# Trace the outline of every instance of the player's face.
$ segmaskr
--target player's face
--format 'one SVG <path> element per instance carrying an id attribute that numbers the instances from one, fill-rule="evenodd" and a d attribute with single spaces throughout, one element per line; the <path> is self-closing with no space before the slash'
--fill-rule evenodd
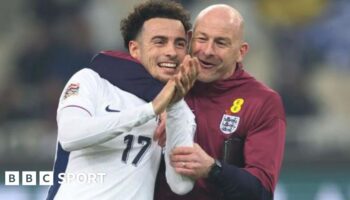
<path id="1" fill-rule="evenodd" d="M 159 18 L 154 18 L 146 21 L 144 24 L 141 32 L 134 44 L 128 45 L 132 56 L 138 59 L 145 67 L 148 72 L 155 78 L 163 82 L 165 82 L 171 78 L 175 74 L 179 71 L 179 66 L 186 54 L 187 41 L 184 27 L 180 21 L 171 19 Z"/>
<path id="2" fill-rule="evenodd" d="M 197 57 L 200 63 L 198 80 L 205 82 L 212 82 L 217 80 L 226 79 L 232 75 L 236 67 L 236 62 L 241 62 L 243 58 L 242 51 L 242 46 L 244 49 L 246 44 L 242 43 L 237 30 L 235 30 L 228 20 L 221 19 L 210 17 L 203 17 L 202 19 L 197 21 L 192 37 L 191 44 L 191 55 Z"/>

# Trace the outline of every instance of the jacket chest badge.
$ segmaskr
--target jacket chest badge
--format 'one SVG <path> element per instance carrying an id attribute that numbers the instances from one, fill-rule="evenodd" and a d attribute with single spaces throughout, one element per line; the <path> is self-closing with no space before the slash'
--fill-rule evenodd
<path id="1" fill-rule="evenodd" d="M 230 134 L 236 131 L 237 128 L 240 120 L 240 117 L 229 115 L 228 114 L 224 114 L 221 121 L 220 126 L 220 130 L 225 134 Z"/>
<path id="2" fill-rule="evenodd" d="M 240 117 L 232 115 L 235 114 L 236 114 L 240 112 L 244 103 L 244 99 L 242 98 L 237 98 L 232 102 L 232 106 L 228 109 L 230 110 L 226 110 L 226 112 L 223 116 L 220 125 L 220 130 L 225 134 L 230 134 L 236 131 L 238 127 L 240 119 Z"/>

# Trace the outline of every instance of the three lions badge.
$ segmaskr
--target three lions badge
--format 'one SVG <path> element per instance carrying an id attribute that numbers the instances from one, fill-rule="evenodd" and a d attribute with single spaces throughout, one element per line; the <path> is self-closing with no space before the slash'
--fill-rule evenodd
<path id="1" fill-rule="evenodd" d="M 220 125 L 220 130 L 225 134 L 231 134 L 237 130 L 239 124 L 240 118 L 240 117 L 234 115 L 236 114 L 241 110 L 244 103 L 244 99 L 242 98 L 238 98 L 233 101 L 232 105 L 229 110 L 228 109 L 224 115 L 223 116 Z"/>
<path id="2" fill-rule="evenodd" d="M 220 129 L 223 133 L 228 134 L 230 134 L 236 131 L 239 123 L 240 117 L 230 115 L 226 114 L 224 114 L 221 121 L 220 125 Z"/>

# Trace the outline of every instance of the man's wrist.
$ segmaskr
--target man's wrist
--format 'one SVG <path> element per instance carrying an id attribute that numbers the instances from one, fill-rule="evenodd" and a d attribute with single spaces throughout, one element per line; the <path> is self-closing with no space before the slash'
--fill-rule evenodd
<path id="1" fill-rule="evenodd" d="M 215 159 L 213 164 L 211 165 L 208 175 L 208 180 L 213 181 L 217 180 L 217 179 L 220 175 L 222 171 L 222 165 L 221 161 L 220 161 L 216 159 Z"/>

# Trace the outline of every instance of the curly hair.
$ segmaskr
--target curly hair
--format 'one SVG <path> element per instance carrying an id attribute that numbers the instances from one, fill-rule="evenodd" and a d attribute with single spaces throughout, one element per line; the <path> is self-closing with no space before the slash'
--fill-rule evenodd
<path id="1" fill-rule="evenodd" d="M 121 32 L 124 40 L 124 44 L 125 48 L 129 49 L 128 46 L 130 40 L 135 40 L 138 35 L 141 31 L 144 22 L 150 19 L 155 18 L 162 18 L 173 19 L 181 21 L 183 25 L 186 32 L 189 31 L 192 25 L 190 22 L 190 16 L 188 12 L 184 9 L 182 5 L 173 1 L 167 0 L 152 0 L 145 2 L 134 7 L 134 9 L 125 19 L 121 20 L 120 27 Z"/>

